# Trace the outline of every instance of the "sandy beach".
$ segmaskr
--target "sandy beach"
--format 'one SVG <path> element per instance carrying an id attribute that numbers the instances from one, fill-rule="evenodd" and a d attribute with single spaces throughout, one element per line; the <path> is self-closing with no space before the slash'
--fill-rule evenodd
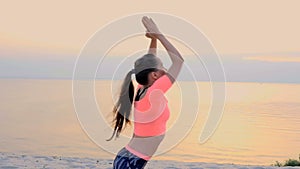
<path id="1" fill-rule="evenodd" d="M 74 168 L 95 169 L 95 168 L 100 169 L 111 169 L 113 160 L 111 159 L 87 158 L 70 157 L 52 156 L 47 156 L 29 155 L 9 153 L 1 152 L 0 155 L 0 169 L 21 169 L 25 168 L 36 169 L 61 169 L 70 168 L 70 169 Z M 280 167 L 264 166 L 243 165 L 227 164 L 206 163 L 196 162 L 189 162 L 167 161 L 154 160 L 149 162 L 145 168 L 148 169 L 274 169 Z M 282 167 L 280 168 L 291 169 L 300 168 L 300 167 Z"/>

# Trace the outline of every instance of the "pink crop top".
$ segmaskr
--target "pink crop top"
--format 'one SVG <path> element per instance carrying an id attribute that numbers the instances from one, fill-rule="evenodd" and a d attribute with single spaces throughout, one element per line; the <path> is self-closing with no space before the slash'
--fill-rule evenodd
<path id="1" fill-rule="evenodd" d="M 148 88 L 146 93 L 144 97 L 140 100 L 134 102 L 134 131 L 135 135 L 140 136 L 156 136 L 164 134 L 166 130 L 166 123 L 169 118 L 170 112 L 168 106 L 168 101 L 164 95 L 168 89 L 172 86 L 172 82 L 167 75 L 164 75 L 158 79 Z"/>

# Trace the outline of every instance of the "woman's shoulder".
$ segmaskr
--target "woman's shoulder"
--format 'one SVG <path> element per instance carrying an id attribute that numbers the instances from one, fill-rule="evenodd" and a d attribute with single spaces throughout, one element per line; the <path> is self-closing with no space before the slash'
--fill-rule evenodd
<path id="1" fill-rule="evenodd" d="M 174 81 L 174 79 L 170 76 L 172 75 L 166 74 L 160 77 L 160 78 L 156 80 L 150 88 L 150 90 L 161 89 L 163 92 L 164 93 L 171 87 Z"/>

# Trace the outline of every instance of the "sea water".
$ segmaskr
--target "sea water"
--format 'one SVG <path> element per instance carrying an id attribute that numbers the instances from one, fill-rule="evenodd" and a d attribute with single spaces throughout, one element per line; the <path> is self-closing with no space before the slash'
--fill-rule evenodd
<path id="1" fill-rule="evenodd" d="M 226 92 L 226 100 L 222 102 L 212 97 L 212 82 L 178 82 L 167 93 L 171 114 L 168 124 L 168 131 L 179 123 L 185 120 L 184 115 L 192 112 L 197 115 L 193 124 L 187 124 L 191 129 L 182 136 L 182 140 L 173 142 L 171 135 L 163 141 L 174 144 L 171 149 L 153 158 L 159 160 L 168 160 L 225 163 L 264 165 L 268 165 L 291 158 L 298 159 L 300 151 L 300 84 L 253 83 L 233 82 L 225 82 Z M 0 86 L 0 151 L 24 154 L 87 157 L 110 159 L 114 158 L 114 154 L 104 150 L 83 130 L 75 110 L 72 95 L 72 80 L 22 79 L 0 79 Z M 95 100 L 98 104 L 101 116 L 110 124 L 112 119 L 111 112 L 118 91 L 116 86 L 120 86 L 120 82 L 97 80 L 95 84 Z M 208 141 L 200 145 L 199 139 L 202 129 L 209 114 L 212 106 L 215 102 L 224 106 L 223 116 L 215 131 Z M 199 97 L 199 105 L 189 105 L 189 100 L 182 100 L 183 91 L 187 90 L 191 83 L 196 84 L 198 88 L 194 93 Z M 130 137 L 132 133 L 132 126 L 128 126 L 124 132 L 125 136 Z M 112 133 L 108 132 L 103 138 L 104 140 Z M 187 105 L 188 109 L 182 110 L 182 105 Z M 118 139 L 108 144 L 117 144 Z M 194 106 L 198 106 L 197 112 L 195 112 Z M 96 132 L 101 129 L 94 128 Z"/>

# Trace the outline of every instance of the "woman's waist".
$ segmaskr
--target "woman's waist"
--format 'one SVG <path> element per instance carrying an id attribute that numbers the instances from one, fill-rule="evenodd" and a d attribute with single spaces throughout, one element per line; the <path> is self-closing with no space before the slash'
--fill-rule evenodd
<path id="1" fill-rule="evenodd" d="M 163 133 L 162 135 L 154 136 L 150 136 L 146 137 L 142 136 L 134 135 L 126 147 L 130 152 L 144 159 L 149 160 L 151 156 L 155 153 L 158 147 L 164 138 L 165 135 Z"/>

